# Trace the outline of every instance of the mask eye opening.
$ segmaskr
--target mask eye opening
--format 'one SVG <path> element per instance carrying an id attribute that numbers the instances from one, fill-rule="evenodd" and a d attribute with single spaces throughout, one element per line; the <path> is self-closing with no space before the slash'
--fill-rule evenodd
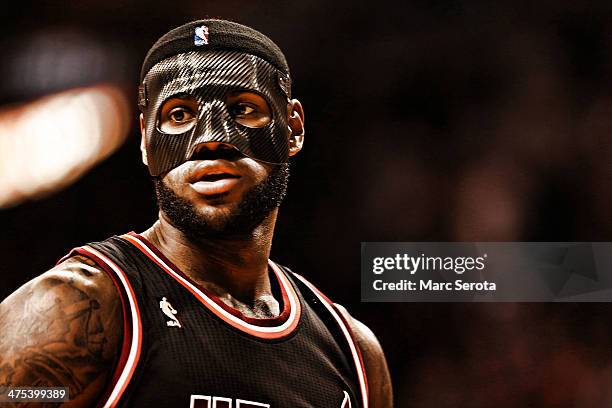
<path id="1" fill-rule="evenodd" d="M 156 120 L 156 128 L 158 132 L 166 134 L 183 134 L 193 129 L 197 122 L 199 106 L 197 99 L 192 95 L 184 93 L 180 93 L 167 97 L 160 105 Z"/>
<path id="2" fill-rule="evenodd" d="M 225 100 L 227 111 L 235 122 L 243 127 L 257 129 L 265 127 L 273 122 L 272 106 L 267 97 L 260 92 L 252 90 L 240 89 L 227 93 Z"/>

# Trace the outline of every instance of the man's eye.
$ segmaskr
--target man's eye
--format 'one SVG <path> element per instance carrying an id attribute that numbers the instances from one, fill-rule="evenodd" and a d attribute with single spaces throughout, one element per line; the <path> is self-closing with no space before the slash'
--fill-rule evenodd
<path id="1" fill-rule="evenodd" d="M 173 122 L 181 124 L 189 121 L 193 119 L 194 115 L 189 111 L 181 107 L 173 109 L 169 112 L 168 116 Z"/>
<path id="2" fill-rule="evenodd" d="M 245 116 L 255 112 L 255 109 L 251 106 L 247 104 L 243 103 L 240 103 L 233 106 L 232 105 L 231 111 L 234 116 Z"/>

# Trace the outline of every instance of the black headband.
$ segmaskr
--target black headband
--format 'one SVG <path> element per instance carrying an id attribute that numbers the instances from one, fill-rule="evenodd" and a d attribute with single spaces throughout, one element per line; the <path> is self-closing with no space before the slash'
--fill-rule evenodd
<path id="1" fill-rule="evenodd" d="M 289 77 L 289 68 L 284 55 L 280 49 L 273 41 L 263 34 L 249 27 L 230 21 L 214 19 L 205 19 L 187 23 L 170 31 L 161 37 L 152 47 L 147 54 L 141 68 L 140 79 L 141 83 L 149 70 L 157 63 L 171 56 L 191 51 L 218 50 L 230 50 L 242 52 L 257 56 L 265 60 Z M 206 26 L 207 35 L 203 38 L 194 39 L 197 28 Z"/>

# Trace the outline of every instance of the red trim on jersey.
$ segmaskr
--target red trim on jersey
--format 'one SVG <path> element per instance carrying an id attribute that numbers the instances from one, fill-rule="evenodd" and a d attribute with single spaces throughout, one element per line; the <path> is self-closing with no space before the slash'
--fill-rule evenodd
<path id="1" fill-rule="evenodd" d="M 344 328 L 348 334 L 349 347 L 352 349 L 354 348 L 356 352 L 356 359 L 355 364 L 360 387 L 362 390 L 363 407 L 367 408 L 369 403 L 369 393 L 367 375 L 361 351 L 353 332 L 343 313 L 339 311 L 335 304 L 315 286 L 302 276 L 296 273 L 293 274 L 303 282 L 325 303 L 327 303 L 328 309 L 336 319 L 341 326 L 341 329 Z M 361 378 L 363 378 L 363 385 L 361 382 Z"/>
<path id="2" fill-rule="evenodd" d="M 254 318 L 245 316 L 239 311 L 231 307 L 224 302 L 211 292 L 192 280 L 175 265 L 156 247 L 144 237 L 134 232 L 121 236 L 133 245 L 190 292 L 208 309 L 224 321 L 232 326 L 257 337 L 268 339 L 275 339 L 286 336 L 296 328 L 300 319 L 301 309 L 299 298 L 291 283 L 281 270 L 274 263 L 269 261 L 281 292 L 283 307 L 283 311 L 279 316 L 271 318 Z M 218 306 L 216 309 L 210 302 Z"/>

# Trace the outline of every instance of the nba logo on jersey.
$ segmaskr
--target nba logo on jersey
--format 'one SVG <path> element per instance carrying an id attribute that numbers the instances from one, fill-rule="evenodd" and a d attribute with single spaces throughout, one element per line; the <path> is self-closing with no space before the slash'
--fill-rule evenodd
<path id="1" fill-rule="evenodd" d="M 205 45 L 209 43 L 209 37 L 208 39 L 209 34 L 208 27 L 204 25 L 195 28 L 194 39 L 194 44 L 197 46 Z"/>
<path id="2" fill-rule="evenodd" d="M 165 296 L 159 303 L 160 308 L 164 314 L 169 319 L 166 323 L 168 327 L 176 327 L 181 328 L 182 326 L 176 316 L 177 312 L 172 306 Z"/>

